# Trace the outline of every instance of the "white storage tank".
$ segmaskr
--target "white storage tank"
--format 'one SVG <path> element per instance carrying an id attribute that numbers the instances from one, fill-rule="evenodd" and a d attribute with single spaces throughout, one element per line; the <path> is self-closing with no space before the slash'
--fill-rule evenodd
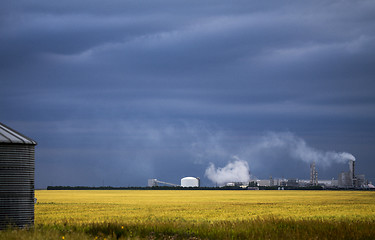
<path id="1" fill-rule="evenodd" d="M 200 187 L 200 179 L 195 177 L 185 177 L 181 179 L 181 186 L 184 187 Z"/>

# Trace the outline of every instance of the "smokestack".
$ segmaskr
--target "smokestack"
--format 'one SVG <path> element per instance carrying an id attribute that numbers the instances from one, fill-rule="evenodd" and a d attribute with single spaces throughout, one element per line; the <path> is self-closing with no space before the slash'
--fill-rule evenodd
<path id="1" fill-rule="evenodd" d="M 350 176 L 354 181 L 355 177 L 355 161 L 353 160 L 349 160 L 349 170 Z"/>
<path id="2" fill-rule="evenodd" d="M 353 160 L 349 160 L 349 174 L 352 185 L 352 186 L 356 187 L 357 183 L 355 176 L 355 161 Z"/>

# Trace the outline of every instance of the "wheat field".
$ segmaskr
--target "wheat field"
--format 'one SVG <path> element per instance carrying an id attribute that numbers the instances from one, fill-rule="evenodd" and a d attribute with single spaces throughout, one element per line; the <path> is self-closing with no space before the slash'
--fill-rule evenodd
<path id="1" fill-rule="evenodd" d="M 47 190 L 38 190 L 34 193 L 38 201 L 35 207 L 35 228 L 28 230 L 8 230 L 0 233 L 0 238 L 15 239 L 169 239 L 289 239 L 364 239 L 375 238 L 375 192 L 361 191 L 246 191 L 162 190 Z"/>
<path id="2" fill-rule="evenodd" d="M 82 191 L 76 190 L 52 191 L 42 190 L 36 192 L 38 203 L 35 209 L 36 216 L 35 223 L 40 224 L 60 223 L 67 220 L 78 223 L 101 222 L 111 220 L 130 222 L 157 220 L 178 220 L 198 222 L 203 221 L 244 220 L 267 217 L 302 219 L 325 219 L 330 220 L 339 219 L 362 220 L 366 219 L 375 220 L 375 192 L 347 191 L 199 191 L 189 190 L 179 191 L 129 190 L 98 190 Z"/>

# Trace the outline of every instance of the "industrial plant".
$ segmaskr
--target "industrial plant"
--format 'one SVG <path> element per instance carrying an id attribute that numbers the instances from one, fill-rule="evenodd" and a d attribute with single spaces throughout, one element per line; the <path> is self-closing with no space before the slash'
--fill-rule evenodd
<path id="1" fill-rule="evenodd" d="M 255 180 L 257 186 L 263 186 L 268 187 L 272 186 L 289 187 L 304 187 L 319 186 L 325 188 L 353 189 L 375 189 L 375 186 L 373 185 L 365 179 L 365 175 L 362 174 L 358 175 L 355 174 L 355 160 L 348 160 L 348 166 L 349 164 L 348 172 L 340 172 L 337 179 L 323 180 L 318 180 L 318 172 L 316 168 L 315 162 L 310 164 L 310 180 L 298 179 L 287 179 L 283 178 L 279 179 L 273 179 L 271 176 L 270 179 L 262 180 L 259 179 Z M 229 183 L 227 184 L 231 185 L 234 183 Z"/>
<path id="2" fill-rule="evenodd" d="M 271 175 L 269 179 L 255 179 L 248 182 L 228 182 L 219 187 L 234 187 L 252 190 L 257 190 L 261 187 L 274 187 L 271 189 L 278 189 L 280 190 L 294 188 L 312 188 L 316 187 L 318 189 L 324 188 L 333 189 L 375 189 L 375 186 L 370 182 L 368 182 L 363 174 L 357 175 L 355 173 L 355 160 L 349 160 L 348 163 L 349 167 L 347 172 L 340 172 L 337 179 L 318 179 L 318 173 L 315 162 L 310 164 L 310 179 L 301 179 L 273 178 Z M 175 187 L 201 187 L 200 178 L 196 177 L 183 177 L 181 181 L 180 185 L 166 182 L 155 179 L 148 179 L 148 187 L 170 186 Z"/>

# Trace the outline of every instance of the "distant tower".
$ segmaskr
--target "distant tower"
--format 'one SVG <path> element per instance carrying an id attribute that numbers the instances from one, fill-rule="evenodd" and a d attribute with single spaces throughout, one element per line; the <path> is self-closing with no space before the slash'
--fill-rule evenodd
<path id="1" fill-rule="evenodd" d="M 317 186 L 318 184 L 318 174 L 315 167 L 315 163 L 314 161 L 311 165 L 310 163 L 310 184 L 314 186 Z"/>
<path id="2" fill-rule="evenodd" d="M 351 160 L 350 159 L 348 163 L 349 165 L 349 177 L 352 185 L 355 186 L 356 186 L 355 170 L 355 161 Z"/>
<path id="3" fill-rule="evenodd" d="M 349 163 L 349 169 L 350 175 L 354 180 L 355 176 L 355 162 L 353 160 L 349 160 L 348 165 Z"/>

